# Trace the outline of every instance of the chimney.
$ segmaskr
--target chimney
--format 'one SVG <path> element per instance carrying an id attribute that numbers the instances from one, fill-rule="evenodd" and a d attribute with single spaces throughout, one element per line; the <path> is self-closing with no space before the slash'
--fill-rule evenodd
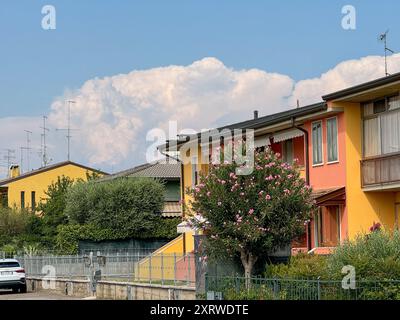
<path id="1" fill-rule="evenodd" d="M 15 178 L 19 176 L 20 174 L 20 169 L 19 165 L 12 165 L 9 170 L 9 171 L 10 178 Z"/>
<path id="2" fill-rule="evenodd" d="M 254 119 L 258 119 L 258 110 L 254 110 Z"/>

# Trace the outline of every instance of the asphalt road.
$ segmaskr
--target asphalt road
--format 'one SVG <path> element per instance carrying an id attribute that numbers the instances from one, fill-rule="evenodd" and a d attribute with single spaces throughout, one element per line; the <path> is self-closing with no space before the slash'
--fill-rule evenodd
<path id="1" fill-rule="evenodd" d="M 72 297 L 53 293 L 45 291 L 41 292 L 30 292 L 22 294 L 21 293 L 13 294 L 12 291 L 2 290 L 0 290 L 0 300 L 83 300 L 80 298 Z"/>

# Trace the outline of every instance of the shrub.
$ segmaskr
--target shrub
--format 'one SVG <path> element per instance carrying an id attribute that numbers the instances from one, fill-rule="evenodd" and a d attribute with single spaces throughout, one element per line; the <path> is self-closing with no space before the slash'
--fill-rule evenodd
<path id="1" fill-rule="evenodd" d="M 153 179 L 147 178 L 123 178 L 107 182 L 98 183 L 100 182 L 79 183 L 69 190 L 67 196 L 67 204 L 65 210 L 65 214 L 72 224 L 93 224 L 105 229 L 123 230 L 129 233 L 145 231 L 153 225 L 155 219 L 159 217 L 164 203 L 164 186 L 159 182 Z"/>
<path id="2" fill-rule="evenodd" d="M 357 279 L 361 279 L 366 280 L 371 279 L 375 280 L 392 279 L 400 279 L 400 233 L 397 231 L 392 232 L 386 231 L 377 231 L 367 235 L 363 234 L 356 237 L 355 241 L 347 241 L 343 244 L 335 249 L 334 253 L 328 257 L 328 271 L 333 278 L 340 279 L 344 276 L 341 272 L 343 266 L 349 265 L 354 266 Z"/>
<path id="3" fill-rule="evenodd" d="M 316 255 L 300 254 L 290 258 L 289 263 L 285 264 L 269 265 L 265 273 L 265 278 L 295 279 L 328 279 L 329 275 L 327 272 L 327 257 Z"/>

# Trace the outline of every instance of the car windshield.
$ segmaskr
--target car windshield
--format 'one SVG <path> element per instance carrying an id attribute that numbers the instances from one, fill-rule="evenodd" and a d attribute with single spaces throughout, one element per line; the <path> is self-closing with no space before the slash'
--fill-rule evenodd
<path id="1" fill-rule="evenodd" d="M 12 262 L 0 262 L 0 269 L 5 268 L 11 268 L 20 267 L 20 264 L 18 262 L 14 262 L 10 261 Z"/>

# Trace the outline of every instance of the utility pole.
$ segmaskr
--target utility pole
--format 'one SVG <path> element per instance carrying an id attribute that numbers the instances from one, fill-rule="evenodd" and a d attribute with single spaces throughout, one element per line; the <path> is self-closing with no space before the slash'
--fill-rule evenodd
<path id="1" fill-rule="evenodd" d="M 68 100 L 66 101 L 68 104 L 68 113 L 67 128 L 56 129 L 56 131 L 67 131 L 67 136 L 66 134 L 67 142 L 67 158 L 69 162 L 71 157 L 70 150 L 70 144 L 72 136 L 71 135 L 71 131 L 75 130 L 77 129 L 71 129 L 71 104 L 75 104 L 76 102 L 72 100 Z"/>

